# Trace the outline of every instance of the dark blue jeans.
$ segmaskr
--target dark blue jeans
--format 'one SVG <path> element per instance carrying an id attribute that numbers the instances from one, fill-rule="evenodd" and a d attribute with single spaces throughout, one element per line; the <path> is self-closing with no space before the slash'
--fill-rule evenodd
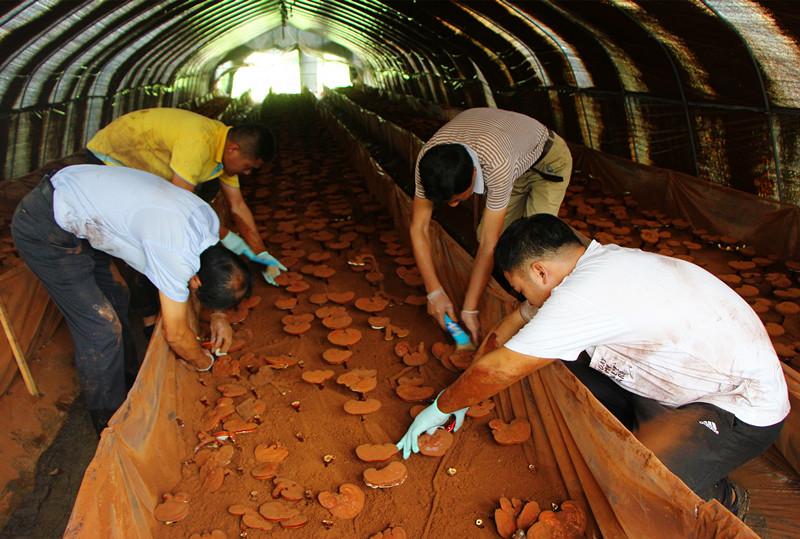
<path id="1" fill-rule="evenodd" d="M 127 316 L 129 300 L 128 287 L 114 279 L 111 269 L 111 256 L 93 248 L 85 241 L 59 227 L 53 217 L 53 189 L 47 174 L 41 183 L 26 195 L 15 210 L 11 225 L 11 232 L 19 254 L 27 265 L 42 282 L 66 320 L 74 342 L 76 363 L 81 387 L 88 409 L 93 412 L 116 410 L 126 397 L 125 368 L 125 339 L 129 337 Z"/>
<path id="2" fill-rule="evenodd" d="M 724 503 L 728 492 L 727 473 L 763 453 L 776 441 L 784 421 L 771 426 L 759 427 L 742 422 L 731 413 L 709 403 L 695 403 L 675 408 L 666 407 L 654 400 L 636 395 L 624 389 L 605 375 L 589 366 L 589 356 L 584 352 L 576 361 L 563 363 L 593 394 L 613 414 L 633 433 L 642 444 L 653 452 L 665 466 L 701 497 L 707 500 L 716 499 Z"/>

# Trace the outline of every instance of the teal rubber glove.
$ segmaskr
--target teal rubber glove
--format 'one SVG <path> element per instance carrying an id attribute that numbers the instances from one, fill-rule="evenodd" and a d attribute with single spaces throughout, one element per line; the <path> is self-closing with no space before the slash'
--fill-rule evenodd
<path id="1" fill-rule="evenodd" d="M 273 286 L 280 286 L 275 280 L 280 274 L 281 272 L 278 266 L 268 266 L 261 274 L 267 283 Z"/>
<path id="2" fill-rule="evenodd" d="M 279 268 L 282 271 L 286 271 L 287 269 L 280 261 L 273 256 L 267 251 L 263 251 L 257 255 L 253 254 L 249 255 L 245 255 L 252 261 L 261 264 L 265 266 L 270 267 L 274 266 Z"/>
<path id="3" fill-rule="evenodd" d="M 221 241 L 222 245 L 235 254 L 240 255 L 244 255 L 248 258 L 252 259 L 255 255 L 251 249 L 241 237 L 230 230 L 225 237 Z"/>
<path id="4" fill-rule="evenodd" d="M 252 261 L 266 266 L 266 270 L 261 273 L 266 282 L 274 286 L 278 286 L 278 284 L 275 280 L 281 273 L 283 271 L 287 271 L 287 268 L 278 260 L 266 251 L 263 251 L 257 255 L 249 256 L 247 257 Z"/>
<path id="5" fill-rule="evenodd" d="M 454 431 L 458 431 L 464 423 L 465 415 L 468 409 L 467 407 L 450 413 L 441 412 L 438 407 L 438 399 L 441 394 L 441 391 L 435 401 L 418 414 L 405 434 L 396 445 L 397 449 L 403 453 L 403 459 L 408 459 L 412 452 L 419 453 L 418 437 L 424 433 L 433 434 L 436 429 L 446 424 L 452 414 L 455 416 L 455 426 Z"/>

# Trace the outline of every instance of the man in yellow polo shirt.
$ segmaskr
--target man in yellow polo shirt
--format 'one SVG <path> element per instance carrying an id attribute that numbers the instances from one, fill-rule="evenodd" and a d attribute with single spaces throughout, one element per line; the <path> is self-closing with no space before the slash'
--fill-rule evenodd
<path id="1" fill-rule="evenodd" d="M 154 108 L 139 110 L 123 115 L 96 133 L 86 146 L 91 155 L 103 164 L 129 167 L 146 171 L 166 179 L 178 186 L 193 192 L 199 184 L 218 178 L 233 219 L 242 237 L 230 232 L 222 238 L 223 244 L 231 250 L 267 267 L 263 277 L 274 286 L 274 279 L 285 267 L 267 252 L 258 231 L 251 211 L 243 198 L 239 187 L 238 174 L 249 174 L 274 157 L 275 143 L 269 129 L 253 124 L 231 127 L 217 121 L 187 110 L 172 108 Z"/>

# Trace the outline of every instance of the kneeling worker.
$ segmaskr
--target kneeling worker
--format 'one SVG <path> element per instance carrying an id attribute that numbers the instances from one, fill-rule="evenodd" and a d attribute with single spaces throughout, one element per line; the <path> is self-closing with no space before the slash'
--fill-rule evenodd
<path id="1" fill-rule="evenodd" d="M 514 223 L 499 240 L 495 261 L 513 287 L 528 300 L 501 322 L 496 331 L 499 348 L 479 358 L 425 410 L 419 414 L 398 446 L 406 456 L 418 450 L 417 435 L 444 424 L 453 413 L 461 425 L 466 408 L 490 396 L 559 358 L 617 418 L 677 476 L 704 499 L 716 498 L 740 518 L 747 509 L 747 492 L 726 479 L 730 471 L 765 451 L 777 438 L 790 407 L 786 382 L 778 359 L 763 324 L 747 302 L 712 274 L 687 261 L 593 241 L 585 248 L 568 225 L 554 216 L 538 215 Z"/>
<path id="2" fill-rule="evenodd" d="M 491 108 L 472 108 L 461 113 L 437 131 L 421 150 L 417 161 L 410 233 L 415 258 L 428 294 L 428 311 L 444 328 L 444 314 L 458 321 L 452 302 L 443 289 L 432 261 L 429 226 L 435 204 L 445 203 L 453 207 L 477 194 L 486 196 L 486 204 L 477 233 L 479 243 L 460 316 L 476 344 L 480 338 L 478 305 L 492 271 L 494 250 L 501 233 L 513 222 L 523 217 L 541 213 L 557 215 L 571 177 L 572 157 L 564 140 L 537 120 L 519 113 Z"/>
<path id="3" fill-rule="evenodd" d="M 210 206 L 195 195 L 146 172 L 127 168 L 78 165 L 65 168 L 44 178 L 19 204 L 13 216 L 11 231 L 20 256 L 43 283 L 67 321 L 73 339 L 80 384 L 98 434 L 126 396 L 123 341 L 127 330 L 128 293 L 124 285 L 116 281 L 111 272 L 111 257 L 119 258 L 146 276 L 158 289 L 167 341 L 176 354 L 198 370 L 208 370 L 213 364 L 213 356 L 200 346 L 191 327 L 190 296 L 192 291 L 203 306 L 218 311 L 232 307 L 250 292 L 251 284 L 249 272 L 239 258 L 219 244 L 219 219 Z M 232 328 L 222 312 L 212 315 L 211 332 L 215 346 L 226 352 L 232 341 Z"/>

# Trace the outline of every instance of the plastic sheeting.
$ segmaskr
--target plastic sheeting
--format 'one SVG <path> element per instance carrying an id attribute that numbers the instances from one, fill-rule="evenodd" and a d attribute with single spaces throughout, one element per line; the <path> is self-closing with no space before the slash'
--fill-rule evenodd
<path id="1" fill-rule="evenodd" d="M 28 359 L 41 346 L 51 338 L 61 320 L 61 316 L 58 310 L 50 300 L 46 290 L 36 276 L 23 264 L 0 275 L 0 298 L 4 303 L 9 314 L 9 320 L 22 349 Z M 0 182 L 0 214 L 8 216 L 9 221 L 17 204 L 26 193 L 40 181 L 43 171 L 82 162 L 81 158 L 76 155 L 60 160 L 51 162 L 44 168 L 16 179 Z M 18 372 L 17 366 L 8 340 L 4 336 L 0 341 L 0 393 L 5 392 Z"/>
<path id="2" fill-rule="evenodd" d="M 180 480 L 181 459 L 192 450 L 185 445 L 173 423 L 180 412 L 177 396 L 182 385 L 196 383 L 196 377 L 177 360 L 164 339 L 162 323 L 158 322 L 136 381 L 126 400 L 112 418 L 102 435 L 95 456 L 86 471 L 64 537 L 69 538 L 146 538 L 154 536 L 154 526 L 158 524 L 152 514 L 161 493 Z"/>
<path id="3" fill-rule="evenodd" d="M 9 322 L 26 357 L 30 361 L 32 354 L 52 337 L 61 320 L 60 312 L 50 300 L 46 290 L 39 280 L 23 264 L 0 276 L 0 296 L 9 314 Z M 17 375 L 18 368 L 9 342 L 4 335 L 0 342 L 0 393 L 4 393 Z"/>
<path id="4" fill-rule="evenodd" d="M 800 473 L 800 373 L 785 365 L 783 365 L 784 374 L 786 379 L 789 392 L 789 398 L 792 411 L 786 420 L 780 436 L 775 445 L 778 450 L 797 473 Z"/>
<path id="5" fill-rule="evenodd" d="M 719 235 L 730 236 L 754 247 L 760 254 L 772 254 L 787 259 L 800 258 L 800 208 L 792 204 L 782 204 L 709 182 L 693 176 L 666 169 L 638 164 L 577 145 L 570 145 L 575 168 L 601 184 L 605 191 L 615 193 L 630 193 L 644 208 L 660 210 L 674 217 L 681 217 L 689 221 L 695 230 L 704 229 Z"/>
<path id="6" fill-rule="evenodd" d="M 555 363 L 498 396 L 503 416 L 529 417 L 539 433 L 535 443 L 548 445 L 559 465 L 571 497 L 589 506 L 596 525 L 595 532 L 607 537 L 756 537 L 751 531 L 716 502 L 703 502 L 658 462 L 649 451 L 638 443 L 563 367 Z M 181 457 L 190 450 L 176 433 L 174 422 L 183 412 L 176 397 L 184 384 L 195 383 L 192 374 L 178 364 L 166 343 L 159 323 L 135 386 L 103 435 L 96 454 L 85 475 L 65 537 L 152 537 L 157 523 L 151 516 L 159 494 L 179 481 Z M 321 109 L 339 140 L 344 140 L 372 194 L 385 204 L 399 230 L 408 230 L 411 201 L 344 126 Z M 435 224 L 431 231 L 437 266 L 445 269 L 440 278 L 451 293 L 464 289 L 472 258 Z M 513 306 L 511 299 L 493 282 L 481 308 L 484 323 L 492 323 Z"/>
<path id="7" fill-rule="evenodd" d="M 78 149 L 96 128 L 121 112 L 151 106 L 182 103 L 209 92 L 217 66 L 251 46 L 282 45 L 269 33 L 306 33 L 306 44 L 321 43 L 309 36 L 315 33 L 337 49 L 357 53 L 358 80 L 391 91 L 412 93 L 429 100 L 468 106 L 514 103 L 522 113 L 535 106 L 553 114 L 555 122 L 540 115 L 566 138 L 626 157 L 713 178 L 720 182 L 786 202 L 800 202 L 797 131 L 799 34 L 795 3 L 742 0 L 695 0 L 682 2 L 611 0 L 600 2 L 526 2 L 515 0 L 468 2 L 269 0 L 259 2 L 182 0 L 108 2 L 7 0 L 0 11 L 0 38 L 5 54 L 0 60 L 0 113 L 10 120 L 0 127 L 0 168 L 7 178 L 25 172 L 53 157 Z"/>

